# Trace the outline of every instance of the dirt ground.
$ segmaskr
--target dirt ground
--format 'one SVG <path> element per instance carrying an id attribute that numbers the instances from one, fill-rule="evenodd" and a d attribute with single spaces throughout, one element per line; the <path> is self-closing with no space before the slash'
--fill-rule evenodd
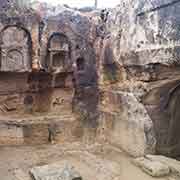
<path id="1" fill-rule="evenodd" d="M 119 168 L 120 180 L 153 180 L 153 178 L 141 171 L 142 170 L 135 166 L 131 162 L 132 158 L 128 156 L 123 152 L 115 148 L 108 145 L 102 146 L 98 144 L 91 146 L 84 146 L 78 143 L 74 143 L 72 144 L 67 144 L 62 146 L 60 145 L 48 145 L 34 146 L 0 147 L 0 180 L 27 180 L 31 179 L 28 172 L 32 167 L 55 163 L 60 161 L 65 160 L 71 161 L 75 163 L 80 164 L 79 158 L 87 156 L 83 153 L 87 153 L 91 154 L 98 159 L 108 160 L 103 162 L 114 162 L 118 164 Z M 96 172 L 91 170 L 91 166 L 85 166 L 81 164 L 79 167 L 82 168 L 82 172 L 86 177 L 83 179 L 91 180 L 95 175 L 94 180 L 97 176 Z M 17 177 L 16 170 L 20 169 L 23 171 L 27 178 L 25 179 L 21 177 Z M 167 177 L 162 178 L 158 178 L 158 180 L 171 180 Z M 92 165 L 94 164 L 92 159 Z M 106 163 L 104 165 L 108 167 Z"/>

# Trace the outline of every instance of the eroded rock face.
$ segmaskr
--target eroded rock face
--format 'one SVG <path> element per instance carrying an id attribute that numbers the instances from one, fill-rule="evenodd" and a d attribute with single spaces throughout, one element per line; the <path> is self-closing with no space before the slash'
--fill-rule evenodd
<path id="1" fill-rule="evenodd" d="M 137 156 L 149 153 L 158 153 L 173 156 L 179 155 L 180 144 L 179 135 L 179 82 L 180 75 L 179 60 L 179 15 L 180 3 L 169 0 L 164 1 L 156 0 L 149 2 L 142 0 L 127 0 L 121 2 L 116 8 L 110 9 L 107 19 L 102 18 L 102 14 L 98 10 L 87 12 L 78 11 L 64 6 L 59 6 L 54 9 L 44 5 L 30 9 L 7 5 L 5 10 L 1 11 L 0 22 L 0 45 L 1 49 L 0 62 L 1 78 L 0 87 L 0 113 L 3 117 L 7 115 L 11 116 L 38 113 L 60 114 L 64 112 L 69 114 L 76 113 L 81 127 L 92 129 L 94 137 L 98 135 L 109 142 L 122 148 L 131 154 Z"/>
<path id="2" fill-rule="evenodd" d="M 175 49 L 174 42 L 178 43 L 179 38 L 178 23 L 178 14 L 173 13 L 179 9 L 179 3 L 175 4 L 172 4 L 172 1 L 165 1 L 161 2 L 157 0 L 154 0 L 152 3 L 141 0 L 142 1 L 131 0 L 133 1 L 122 1 L 120 5 L 116 8 L 112 10 L 108 25 L 109 31 L 112 35 L 113 41 L 112 40 L 114 54 L 117 60 L 122 64 L 127 65 L 143 65 L 153 63 L 161 63 L 168 64 L 173 63 L 176 59 L 176 55 L 178 52 L 177 46 Z M 165 7 L 162 5 L 166 5 Z"/>
<path id="3" fill-rule="evenodd" d="M 113 133 L 112 126 L 117 128 L 116 140 L 108 134 L 108 139 L 115 140 L 114 144 L 119 145 L 128 151 L 132 148 L 136 153 L 130 152 L 133 155 L 144 152 L 140 147 L 145 148 L 149 141 L 141 141 L 143 137 L 151 137 L 155 140 L 156 144 L 153 148 L 153 152 L 163 154 L 170 156 L 177 156 L 179 153 L 179 127 L 178 123 L 179 115 L 177 108 L 179 95 L 179 60 L 179 16 L 177 12 L 180 8 L 180 3 L 172 1 L 161 1 L 155 0 L 151 2 L 131 0 L 129 1 L 123 1 L 115 8 L 110 11 L 108 21 L 103 26 L 105 32 L 99 41 L 96 45 L 101 49 L 99 57 L 100 61 L 100 66 L 99 70 L 101 87 L 100 93 L 107 89 L 112 93 L 118 94 L 119 90 L 123 94 L 125 102 L 130 102 L 135 104 L 133 108 L 139 104 L 137 111 L 130 115 L 133 110 L 124 102 L 119 108 L 119 114 L 114 113 L 114 111 L 107 114 L 104 109 L 99 122 L 110 122 L 112 119 L 120 125 L 113 123 L 107 127 L 105 123 L 105 127 Z M 105 102 L 106 97 L 101 98 L 101 104 L 105 103 L 104 106 L 110 108 L 122 103 L 117 94 L 112 100 Z M 132 142 L 136 139 L 134 133 L 138 129 L 142 129 L 136 133 L 139 134 L 139 141 L 135 147 Z M 132 102 L 126 94 L 132 94 L 136 102 Z M 113 70 L 114 74 L 111 73 L 111 67 L 116 64 L 117 71 Z M 127 133 L 129 137 L 120 138 Z M 148 120 L 143 115 L 147 113 Z M 124 116 L 124 112 L 131 112 Z M 119 136 L 123 130 L 126 132 Z M 145 127 L 148 124 L 148 129 L 140 127 Z M 130 139 L 129 143 L 123 142 Z M 139 114 L 139 119 L 135 117 Z M 122 126 L 125 122 L 127 126 Z M 150 119 L 151 123 L 146 122 Z M 104 130 L 100 128 L 102 132 Z M 132 126 L 131 128 L 126 128 Z"/>
<path id="4" fill-rule="evenodd" d="M 0 87 L 1 87 L 0 94 L 0 114 L 3 128 L 8 118 L 13 119 L 20 128 L 21 136 L 18 128 L 14 127 L 7 133 L 2 132 L 2 138 L 6 137 L 7 140 L 14 136 L 13 144 L 23 144 L 25 136 L 30 137 L 33 133 L 27 128 L 23 129 L 17 120 L 29 116 L 42 116 L 47 115 L 48 119 L 53 119 L 53 115 L 68 115 L 70 121 L 71 117 L 80 112 L 86 113 L 86 119 L 85 124 L 83 121 L 77 122 L 79 130 L 68 129 L 68 133 L 81 134 L 83 127 L 85 126 L 96 130 L 98 113 L 97 109 L 98 101 L 98 81 L 96 63 L 96 57 L 95 50 L 93 45 L 96 38 L 96 26 L 90 18 L 90 17 L 76 10 L 63 6 L 58 6 L 54 9 L 43 4 L 39 4 L 42 8 L 41 10 L 36 7 L 30 8 L 26 7 L 22 7 L 13 2 L 4 2 L 1 13 L 0 20 L 0 46 L 1 50 L 0 57 L 0 72 L 1 76 Z M 42 131 L 43 142 L 48 142 L 48 128 L 42 125 L 39 131 L 37 126 L 30 128 L 34 132 Z M 60 123 L 60 132 L 57 136 L 63 141 L 62 133 L 63 124 Z M 39 138 L 35 132 L 34 138 Z M 2 139 L 2 145 L 6 143 Z M 91 95 L 91 101 L 88 99 Z"/>
<path id="5" fill-rule="evenodd" d="M 135 156 L 140 156 L 147 153 L 154 153 L 156 142 L 152 121 L 147 112 L 144 106 L 140 103 L 138 101 L 135 96 L 131 93 L 120 91 L 104 91 L 102 96 L 103 100 L 100 106 L 101 114 L 100 127 L 99 131 L 103 131 L 106 135 L 107 139 L 110 143 L 120 147 L 129 153 Z M 133 146 L 136 144 L 136 147 Z M 109 104 L 109 106 L 106 105 Z"/>
<path id="6" fill-rule="evenodd" d="M 170 168 L 166 165 L 158 161 L 153 161 L 146 158 L 145 158 L 141 157 L 143 158 L 138 158 L 133 161 L 135 165 L 139 167 L 145 172 L 150 175 L 154 177 L 159 177 L 168 176 L 166 175 L 170 174 Z"/>

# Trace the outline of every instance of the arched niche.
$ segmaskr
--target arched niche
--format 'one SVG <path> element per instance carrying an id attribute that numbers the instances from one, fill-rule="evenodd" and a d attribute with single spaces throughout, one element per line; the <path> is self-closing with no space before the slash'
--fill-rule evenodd
<path id="1" fill-rule="evenodd" d="M 47 63 L 48 69 L 53 70 L 60 72 L 65 70 L 66 65 L 68 64 L 68 60 L 70 59 L 70 43 L 67 36 L 61 33 L 53 33 L 50 37 L 48 43 L 48 56 Z"/>
<path id="2" fill-rule="evenodd" d="M 32 42 L 30 33 L 25 29 L 25 28 L 13 25 L 9 25 L 11 26 L 7 26 L 1 31 L 0 36 L 1 57 L 1 71 L 7 71 L 11 72 L 15 71 L 20 72 L 30 71 L 31 69 L 31 65 L 32 61 L 31 58 Z"/>

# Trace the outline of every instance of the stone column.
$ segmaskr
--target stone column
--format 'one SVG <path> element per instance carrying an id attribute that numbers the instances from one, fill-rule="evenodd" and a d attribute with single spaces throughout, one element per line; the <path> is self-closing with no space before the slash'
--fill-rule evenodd
<path id="1" fill-rule="evenodd" d="M 32 29 L 31 36 L 32 34 L 32 70 L 35 70 L 36 71 L 40 69 L 40 64 L 39 60 L 40 58 L 38 53 L 39 47 L 40 49 L 38 36 L 39 35 L 38 32 L 39 34 L 38 29 L 38 27 L 35 27 L 38 25 L 35 25 Z"/>

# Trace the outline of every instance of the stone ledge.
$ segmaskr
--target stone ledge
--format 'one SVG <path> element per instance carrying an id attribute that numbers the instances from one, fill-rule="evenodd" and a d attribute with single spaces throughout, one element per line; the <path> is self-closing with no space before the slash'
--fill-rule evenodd
<path id="1" fill-rule="evenodd" d="M 0 120 L 0 145 L 4 145 L 2 146 L 9 145 L 28 145 L 45 144 L 50 143 L 49 141 L 50 135 L 52 139 L 53 137 L 54 142 L 60 143 L 64 143 L 66 141 L 71 141 L 80 140 L 78 139 L 82 137 L 79 134 L 82 130 L 78 122 L 73 115 L 66 115 L 62 116 L 58 116 L 40 117 L 28 118 L 24 120 L 25 119 L 13 119 L 13 118 L 6 120 Z"/>

